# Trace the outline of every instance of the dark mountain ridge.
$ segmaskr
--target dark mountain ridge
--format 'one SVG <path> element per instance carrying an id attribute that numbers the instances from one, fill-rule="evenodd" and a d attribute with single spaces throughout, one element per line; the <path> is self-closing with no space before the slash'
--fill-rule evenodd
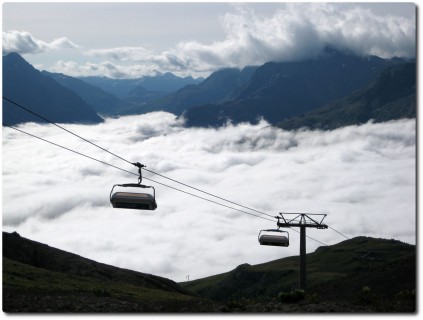
<path id="1" fill-rule="evenodd" d="M 94 108 L 97 113 L 104 115 L 108 115 L 115 114 L 119 107 L 122 103 L 122 101 L 111 94 L 107 92 L 102 89 L 76 78 L 65 75 L 61 73 L 52 73 L 45 71 L 41 71 L 41 74 L 50 77 L 59 83 L 63 86 L 69 88 L 77 94 L 86 102 Z"/>
<path id="2" fill-rule="evenodd" d="M 198 85 L 188 85 L 177 91 L 153 102 L 146 104 L 142 111 L 144 112 L 159 111 L 165 111 L 180 115 L 191 107 L 211 103 L 222 103 L 226 101 L 232 100 L 237 91 L 243 85 L 247 82 L 256 69 L 258 67 L 246 67 L 241 70 L 236 68 L 225 68 L 214 72 Z"/>
<path id="3" fill-rule="evenodd" d="M 372 120 L 377 123 L 405 118 L 416 118 L 416 64 L 411 62 L 409 63 L 395 65 L 384 70 L 375 81 L 365 88 L 357 91 L 339 100 L 330 103 L 297 117 L 291 118 L 275 125 L 286 130 L 291 130 L 303 128 L 330 130 L 349 125 L 353 125 L 362 124 Z"/>
<path id="4" fill-rule="evenodd" d="M 194 85 L 202 82 L 203 78 L 195 79 L 191 77 L 179 77 L 169 72 L 163 74 L 159 73 L 154 76 L 146 76 L 135 79 L 113 79 L 105 77 L 92 76 L 86 77 L 79 77 L 79 79 L 97 87 L 115 96 L 120 99 L 127 99 L 131 91 L 137 87 L 141 87 L 150 92 L 164 92 L 169 93 L 177 91 L 187 85 Z"/>
<path id="5" fill-rule="evenodd" d="M 43 75 L 51 77 L 63 86 L 69 88 L 77 94 L 100 114 L 106 116 L 116 116 L 132 114 L 138 114 L 139 112 L 140 106 L 148 102 L 158 99 L 168 94 L 166 92 L 152 91 L 147 90 L 140 86 L 136 86 L 126 94 L 126 98 L 118 98 L 98 87 L 82 80 L 59 73 L 50 73 L 46 71 L 42 71 Z"/>
<path id="6" fill-rule="evenodd" d="M 190 76 L 184 77 L 179 77 L 170 72 L 166 72 L 164 73 L 159 73 L 154 76 L 145 76 L 140 78 L 139 85 L 149 91 L 167 92 L 168 93 L 174 92 L 188 85 L 193 85 L 200 84 L 205 78 L 194 78 Z"/>
<path id="7" fill-rule="evenodd" d="M 344 53 L 331 49 L 326 49 L 321 56 L 306 61 L 292 62 L 268 62 L 258 68 L 242 88 L 238 88 L 238 92 L 234 99 L 220 104 L 211 104 L 194 106 L 186 111 L 184 115 L 187 127 L 196 127 L 219 126 L 223 125 L 229 120 L 233 123 L 248 122 L 255 123 L 262 117 L 272 124 L 304 113 L 319 107 L 331 101 L 342 98 L 348 94 L 365 86 L 379 75 L 381 71 L 388 67 L 398 63 L 398 59 L 387 60 L 376 57 L 359 57 L 355 55 Z"/>
<path id="8" fill-rule="evenodd" d="M 213 73 L 200 83 L 186 85 L 175 92 L 151 91 L 143 86 L 150 83 L 150 88 L 165 88 L 168 81 L 183 85 L 200 79 L 179 78 L 170 73 L 136 79 L 124 79 L 118 80 L 96 77 L 79 79 L 60 74 L 41 72 L 35 69 L 17 54 L 11 54 L 4 57 L 3 89 L 6 96 L 17 102 L 30 107 L 36 112 L 56 122 L 64 122 L 95 123 L 102 120 L 95 112 L 107 116 L 115 116 L 146 113 L 156 111 L 166 111 L 185 118 L 186 127 L 203 127 L 224 125 L 229 121 L 235 124 L 242 122 L 256 123 L 259 119 L 263 118 L 272 124 L 282 126 L 287 129 L 296 128 L 300 125 L 319 128 L 333 128 L 345 125 L 363 123 L 372 117 L 376 122 L 415 116 L 415 94 L 403 95 L 399 92 L 404 84 L 413 81 L 415 87 L 415 74 L 396 71 L 402 78 L 403 83 L 399 83 L 396 75 L 379 80 L 381 89 L 374 88 L 367 94 L 363 93 L 378 77 L 387 68 L 404 64 L 404 60 L 396 59 L 385 60 L 375 57 L 361 57 L 327 48 L 321 56 L 306 61 L 288 62 L 269 62 L 259 67 L 247 67 L 241 70 L 234 68 L 221 69 Z M 42 120 L 4 101 L 3 105 L 4 119 L 10 124 Z M 110 92 L 115 92 L 124 98 L 118 97 Z M 343 108 L 347 103 L 351 107 Z"/>
<path id="9" fill-rule="evenodd" d="M 54 80 L 49 77 L 43 75 L 26 61 L 18 53 L 11 53 L 3 57 L 3 96 L 17 103 L 27 107 L 33 111 L 55 122 L 64 123 L 99 123 L 103 121 L 101 117 L 97 115 L 93 108 L 75 93 L 71 90 L 62 86 Z M 12 125 L 25 122 L 45 122 L 45 121 L 17 107 L 8 101 L 3 100 L 3 124 L 7 124 Z"/>

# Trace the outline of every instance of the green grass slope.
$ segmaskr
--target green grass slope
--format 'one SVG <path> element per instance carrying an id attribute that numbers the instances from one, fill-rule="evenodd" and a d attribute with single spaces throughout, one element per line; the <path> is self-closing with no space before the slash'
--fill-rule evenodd
<path id="1" fill-rule="evenodd" d="M 9 233 L 3 232 L 3 311 L 8 313 L 19 312 L 184 312 L 193 311 L 198 312 L 212 310 L 214 304 L 197 297 L 171 280 L 152 275 L 119 268 L 103 264 L 21 237 L 16 233 Z"/>
<path id="2" fill-rule="evenodd" d="M 230 272 L 179 284 L 164 278 L 102 264 L 22 237 L 15 233 L 3 233 L 3 311 L 7 313 L 31 313 L 35 312 L 70 313 L 104 313 L 191 312 L 276 312 L 287 313 L 344 312 L 415 312 L 416 266 L 415 246 L 392 240 L 359 237 L 330 246 L 318 248 L 315 252 L 307 254 L 307 287 L 304 298 L 294 302 L 283 300 L 281 293 L 289 294 L 298 287 L 298 257 L 290 257 L 252 266 L 244 263 Z"/>
<path id="3" fill-rule="evenodd" d="M 406 244 L 395 240 L 376 239 L 365 237 L 359 237 L 331 246 L 318 248 L 315 252 L 307 254 L 307 295 L 313 295 L 323 301 L 354 302 L 359 302 L 364 287 L 370 288 L 372 296 L 383 302 L 382 308 L 390 308 L 385 303 L 396 300 L 401 291 L 412 292 L 416 287 L 416 263 L 415 246 Z M 227 273 L 183 283 L 184 287 L 204 297 L 224 302 L 233 301 L 251 300 L 264 302 L 276 299 L 281 292 L 291 292 L 298 288 L 299 276 L 299 257 L 289 257 L 254 266 L 244 264 Z"/>

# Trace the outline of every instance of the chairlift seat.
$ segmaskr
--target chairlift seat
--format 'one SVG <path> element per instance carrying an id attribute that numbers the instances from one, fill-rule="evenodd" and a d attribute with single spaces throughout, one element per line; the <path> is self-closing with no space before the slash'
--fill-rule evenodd
<path id="1" fill-rule="evenodd" d="M 285 236 L 282 236 L 265 234 L 259 237 L 259 241 L 260 245 L 278 246 L 287 247 L 289 246 L 289 238 Z"/>
<path id="2" fill-rule="evenodd" d="M 120 192 L 116 192 L 112 195 L 110 200 L 114 208 L 138 209 L 143 210 L 154 210 L 158 207 L 154 197 L 150 194 L 146 193 L 142 193 Z"/>

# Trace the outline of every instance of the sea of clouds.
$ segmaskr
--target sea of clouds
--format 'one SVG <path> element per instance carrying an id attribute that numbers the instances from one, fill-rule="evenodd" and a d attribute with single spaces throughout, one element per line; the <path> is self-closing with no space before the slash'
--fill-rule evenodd
<path id="1" fill-rule="evenodd" d="M 140 161 L 150 170 L 271 215 L 281 212 L 302 212 L 327 213 L 324 223 L 348 237 L 365 236 L 397 239 L 412 244 L 416 243 L 416 120 L 403 120 L 379 124 L 371 123 L 324 132 L 304 130 L 289 132 L 271 127 L 263 121 L 256 125 L 243 124 L 216 129 L 184 128 L 183 121 L 168 113 L 156 112 L 150 114 L 110 119 L 99 125 L 63 125 L 68 129 L 132 162 Z M 299 234 L 290 230 L 291 245 L 287 248 L 260 246 L 256 238 L 261 229 L 276 228 L 276 223 L 202 200 L 144 179 L 143 183 L 155 186 L 158 206 L 156 211 L 113 209 L 109 201 L 110 188 L 117 183 L 137 182 L 137 177 L 54 146 L 4 126 L 3 131 L 3 203 L 3 231 L 16 231 L 23 236 L 104 263 L 170 278 L 176 281 L 185 281 L 187 275 L 195 279 L 231 270 L 243 263 L 256 264 L 299 254 Z M 137 168 L 53 126 L 28 123 L 18 127 L 30 133 L 132 172 L 137 173 Z M 322 230 L 308 229 L 307 251 L 311 252 L 323 244 L 332 245 L 347 239 L 332 229 Z M 242 210 L 248 210 L 192 190 L 145 171 L 145 177 Z"/>

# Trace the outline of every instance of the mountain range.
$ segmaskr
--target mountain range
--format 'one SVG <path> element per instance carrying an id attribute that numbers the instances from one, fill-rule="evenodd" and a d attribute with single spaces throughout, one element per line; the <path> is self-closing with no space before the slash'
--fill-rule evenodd
<path id="1" fill-rule="evenodd" d="M 406 63 L 393 66 L 388 68 L 381 73 L 375 81 L 365 88 L 348 95 L 342 99 L 327 104 L 322 107 L 296 117 L 277 123 L 276 126 L 287 130 L 293 130 L 301 128 L 331 130 L 348 125 L 355 125 L 365 123 L 371 120 L 375 122 L 381 122 L 405 118 L 416 118 L 416 63 Z"/>
<path id="2" fill-rule="evenodd" d="M 241 70 L 234 68 L 224 68 L 213 73 L 198 85 L 189 85 L 163 98 L 146 104 L 143 108 L 143 112 L 148 112 L 160 110 L 170 112 L 176 115 L 181 115 L 192 107 L 212 103 L 220 104 L 233 99 L 238 89 L 244 85 L 250 78 L 258 67 L 247 67 Z"/>
<path id="3" fill-rule="evenodd" d="M 416 311 L 416 246 L 391 239 L 378 239 L 367 237 L 357 237 L 329 246 L 320 247 L 314 252 L 307 254 L 307 288 L 305 293 L 296 291 L 298 283 L 299 257 L 288 257 L 257 265 L 242 264 L 229 272 L 178 284 L 171 280 L 145 273 L 110 266 L 24 238 L 15 232 L 11 233 L 3 232 L 3 311 L 7 313 L 52 312 L 112 313 L 121 312 L 196 312 L 284 312 L 308 313 L 335 312 L 350 313 L 357 312 L 402 312 L 411 313 Z M 301 300 L 289 301 L 287 297 L 297 297 L 298 292 Z"/>
<path id="4" fill-rule="evenodd" d="M 147 76 L 136 79 L 112 79 L 104 77 L 80 77 L 79 80 L 102 89 L 103 91 L 113 95 L 115 100 L 118 99 L 118 103 L 116 103 L 103 114 L 107 116 L 117 116 L 124 115 L 141 114 L 152 111 L 161 111 L 161 108 L 151 108 L 147 110 L 146 105 L 161 99 L 187 86 L 194 86 L 201 83 L 204 79 L 200 78 L 195 79 L 191 77 L 180 77 L 168 72 L 163 74 L 159 73 L 154 76 Z"/>
<path id="5" fill-rule="evenodd" d="M 259 67 L 243 87 L 237 89 L 238 93 L 233 100 L 218 104 L 211 104 L 193 107 L 187 110 L 184 114 L 187 126 L 222 126 L 229 120 L 233 123 L 248 122 L 254 123 L 263 118 L 272 124 L 297 116 L 322 106 L 331 101 L 339 99 L 367 85 L 379 75 L 381 71 L 390 66 L 401 62 L 396 59 L 387 60 L 376 57 L 360 57 L 330 49 L 328 49 L 318 58 L 297 62 L 269 62 Z"/>
<path id="6" fill-rule="evenodd" d="M 361 57 L 327 48 L 320 56 L 305 61 L 289 62 L 269 62 L 259 66 L 250 66 L 242 69 L 228 68 L 218 70 L 205 79 L 182 78 L 169 73 L 135 79 L 110 79 L 102 77 L 76 78 L 61 74 L 44 71 L 39 72 L 15 52 L 3 57 L 3 93 L 5 97 L 22 104 L 56 122 L 69 122 L 92 123 L 101 122 L 103 117 L 114 117 L 158 111 L 167 111 L 184 118 L 186 127 L 215 127 L 224 125 L 229 122 L 234 123 L 246 122 L 255 123 L 263 118 L 273 125 L 288 129 L 294 129 L 300 126 L 325 129 L 366 122 L 370 119 L 385 121 L 416 116 L 416 90 L 415 62 L 409 62 L 399 59 L 383 59 L 376 57 Z M 12 124 L 29 121 L 40 121 L 34 117 L 4 101 L 3 106 L 3 121 Z"/>
<path id="7" fill-rule="evenodd" d="M 3 57 L 3 96 L 12 101 L 18 104 L 31 109 L 34 112 L 54 122 L 69 123 L 83 123 L 90 124 L 103 122 L 103 120 L 90 105 L 85 102 L 82 98 L 73 91 L 61 85 L 49 77 L 45 76 L 27 62 L 19 55 L 15 53 L 11 53 Z M 44 122 L 46 121 L 18 107 L 14 104 L 8 101 L 3 99 L 3 124 L 13 125 L 24 122 Z"/>
<path id="8" fill-rule="evenodd" d="M 201 78 L 195 79 L 189 76 L 182 78 L 175 75 L 169 72 L 166 73 L 159 73 L 154 76 L 146 76 L 135 79 L 112 79 L 105 77 L 89 76 L 91 77 L 78 77 L 83 81 L 100 88 L 112 94 L 118 98 L 123 99 L 127 98 L 131 91 L 141 86 L 145 90 L 151 92 L 157 92 L 172 93 L 188 85 L 195 85 L 200 83 L 205 79 Z"/>
<path id="9" fill-rule="evenodd" d="M 122 101 L 113 95 L 94 85 L 88 83 L 77 78 L 72 77 L 59 73 L 51 73 L 46 71 L 42 71 L 41 74 L 48 77 L 53 79 L 61 85 L 66 88 L 70 89 L 76 93 L 86 102 L 98 113 L 104 115 L 112 115 L 116 113 L 116 110 L 119 110 L 121 105 L 122 105 Z"/>

